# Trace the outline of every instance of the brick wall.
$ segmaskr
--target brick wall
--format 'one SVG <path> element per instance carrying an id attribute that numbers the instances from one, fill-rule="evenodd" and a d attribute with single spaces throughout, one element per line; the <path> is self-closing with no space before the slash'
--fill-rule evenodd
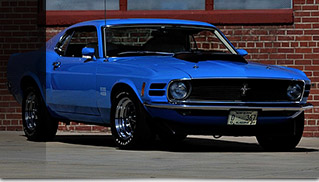
<path id="1" fill-rule="evenodd" d="M 250 61 L 288 66 L 303 70 L 312 81 L 311 93 L 308 100 L 314 105 L 314 109 L 307 111 L 306 115 L 304 136 L 313 137 L 319 137 L 319 0 L 294 0 L 294 24 L 290 25 L 274 25 L 234 26 L 223 26 L 217 25 L 234 44 L 238 48 L 242 48 L 247 50 L 249 54 L 246 58 Z M 3 44 L 0 50 L 1 61 L 0 68 L 0 90 L 1 94 L 0 107 L 0 130 L 10 130 L 21 129 L 21 123 L 20 106 L 16 104 L 12 97 L 8 93 L 4 85 L 5 79 L 5 73 L 7 57 L 13 52 L 25 51 L 30 45 L 26 43 L 19 43 L 3 49 Z M 20 20 L 14 15 L 1 13 L 0 16 L 0 22 L 8 24 L 1 28 L 0 41 L 2 41 L 8 37 L 15 38 L 23 37 L 23 35 L 16 35 L 9 30 L 16 28 L 17 25 L 9 25 L 16 21 Z M 81 131 L 106 131 L 108 128 L 89 125 L 77 124 L 71 121 L 71 125 L 67 126 L 61 124 L 58 128 L 62 130 Z M 48 40 L 66 27 L 47 27 L 46 32 Z M 11 12 L 10 8 L 5 7 L 9 1 L 0 1 L 2 4 L 1 8 L 5 8 L 5 11 Z M 9 31 L 2 31 L 5 29 Z"/>
<path id="2" fill-rule="evenodd" d="M 32 51 L 38 49 L 45 41 L 45 28 L 37 25 L 38 21 L 38 0 L 0 0 L 0 130 L 22 130 L 21 113 L 21 107 L 8 92 L 6 85 L 6 73 L 7 63 L 10 55 L 14 53 Z"/>

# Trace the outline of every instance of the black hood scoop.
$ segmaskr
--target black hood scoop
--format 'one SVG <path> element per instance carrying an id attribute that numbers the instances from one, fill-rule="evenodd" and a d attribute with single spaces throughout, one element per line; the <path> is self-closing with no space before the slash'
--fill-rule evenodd
<path id="1" fill-rule="evenodd" d="M 177 53 L 172 57 L 176 57 L 175 58 L 187 61 L 197 63 L 201 61 L 214 60 L 220 60 L 227 61 L 236 62 L 249 63 L 241 56 L 233 54 L 218 53 L 214 53 L 198 52 L 200 53 L 194 52 L 180 52 L 182 53 Z"/>

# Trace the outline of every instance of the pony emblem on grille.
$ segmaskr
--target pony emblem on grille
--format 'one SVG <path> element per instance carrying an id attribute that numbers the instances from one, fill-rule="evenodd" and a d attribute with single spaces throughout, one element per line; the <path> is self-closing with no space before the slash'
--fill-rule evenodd
<path id="1" fill-rule="evenodd" d="M 246 96 L 247 91 L 251 89 L 252 88 L 248 88 L 248 84 L 244 84 L 242 88 L 239 90 L 243 91 L 241 93 L 242 96 Z"/>

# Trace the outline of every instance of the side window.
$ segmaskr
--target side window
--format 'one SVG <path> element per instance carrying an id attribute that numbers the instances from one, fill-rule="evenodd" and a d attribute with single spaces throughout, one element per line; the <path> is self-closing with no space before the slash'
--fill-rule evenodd
<path id="1" fill-rule="evenodd" d="M 56 50 L 60 55 L 68 57 L 82 57 L 82 49 L 85 47 L 90 47 L 95 49 L 95 56 L 99 58 L 98 51 L 98 44 L 97 31 L 95 27 L 91 26 L 86 26 L 88 27 L 84 27 L 76 28 L 73 30 L 66 33 L 66 34 L 57 45 Z"/>

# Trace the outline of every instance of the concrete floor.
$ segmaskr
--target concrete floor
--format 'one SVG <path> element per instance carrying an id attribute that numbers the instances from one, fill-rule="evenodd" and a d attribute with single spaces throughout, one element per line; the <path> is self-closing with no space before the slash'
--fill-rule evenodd
<path id="1" fill-rule="evenodd" d="M 147 149 L 126 151 L 118 150 L 114 145 L 111 136 L 99 133 L 58 133 L 54 142 L 33 142 L 27 141 L 22 132 L 0 132 L 0 178 L 43 178 L 68 179 L 72 178 L 81 179 L 108 179 L 112 178 L 131 179 L 169 178 L 198 179 L 243 178 L 319 178 L 319 138 L 303 138 L 297 148 L 291 152 L 263 152 L 257 143 L 254 137 L 223 137 L 219 139 L 212 139 L 212 137 L 202 136 L 190 136 L 183 142 L 177 146 L 171 147 L 165 145 L 157 141 Z"/>

